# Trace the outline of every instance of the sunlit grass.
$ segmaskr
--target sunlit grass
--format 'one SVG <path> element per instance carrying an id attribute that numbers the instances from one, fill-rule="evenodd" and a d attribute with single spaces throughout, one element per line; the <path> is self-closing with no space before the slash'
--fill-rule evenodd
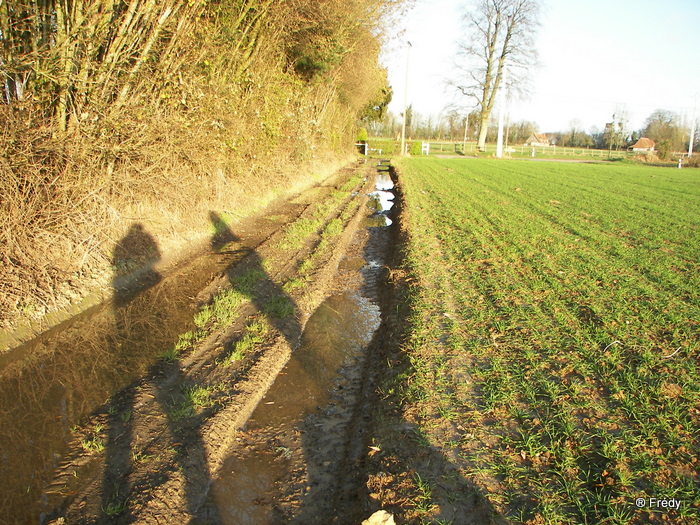
<path id="1" fill-rule="evenodd" d="M 247 324 L 245 335 L 234 343 L 232 348 L 222 361 L 223 366 L 228 366 L 243 359 L 254 350 L 256 346 L 264 341 L 264 335 L 268 332 L 268 328 L 265 322 L 260 319 L 256 319 Z"/>

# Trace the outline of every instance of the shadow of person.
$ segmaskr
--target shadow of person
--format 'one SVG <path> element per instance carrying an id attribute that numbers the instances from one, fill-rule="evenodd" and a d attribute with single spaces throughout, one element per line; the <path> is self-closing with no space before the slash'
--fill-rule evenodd
<path id="1" fill-rule="evenodd" d="M 227 271 L 228 280 L 232 288 L 246 296 L 254 305 L 258 311 L 264 315 L 272 326 L 283 335 L 292 350 L 298 346 L 301 335 L 301 325 L 296 315 L 297 311 L 297 306 L 293 299 L 280 287 L 268 273 L 263 264 L 263 260 L 257 252 L 253 251 L 242 261 L 241 265 L 232 265 Z M 215 231 L 210 244 L 220 250 L 225 249 L 225 243 L 239 240 L 239 236 L 232 232 L 220 215 L 215 212 L 210 211 L 210 220 Z M 252 278 L 241 277 L 245 275 Z"/>
<path id="2" fill-rule="evenodd" d="M 115 244 L 112 260 L 113 277 L 112 281 L 113 295 L 112 305 L 115 329 L 110 343 L 111 351 L 109 355 L 115 375 L 121 370 L 127 375 L 135 360 L 140 361 L 141 346 L 151 329 L 149 323 L 142 320 L 144 306 L 137 299 L 137 294 L 158 284 L 163 277 L 153 268 L 161 258 L 161 253 L 155 238 L 147 232 L 140 222 L 131 225 L 126 235 Z M 136 392 L 134 388 L 128 388 L 117 394 L 118 406 L 127 407 L 121 414 L 109 414 L 105 448 L 106 455 L 102 493 L 102 510 L 108 517 L 121 512 L 129 495 L 128 476 L 132 466 L 131 444 L 133 439 L 133 421 L 131 417 L 134 405 Z"/>
<path id="3" fill-rule="evenodd" d="M 215 408 L 180 416 L 177 409 L 187 401 L 187 391 L 207 384 L 207 377 L 201 377 L 195 372 L 186 374 L 179 359 L 168 364 L 161 362 L 146 371 L 149 378 L 141 390 L 152 395 L 166 426 L 159 440 L 172 442 L 169 447 L 177 466 L 174 474 L 169 472 L 144 474 L 134 462 L 133 452 L 137 452 L 136 434 L 141 432 L 140 416 L 135 407 L 143 399 L 138 388 L 127 388 L 120 392 L 117 404 L 123 412 L 109 415 L 102 499 L 102 516 L 107 519 L 118 514 L 120 523 L 139 519 L 128 503 L 132 492 L 140 492 L 137 487 L 150 486 L 149 493 L 138 495 L 138 505 L 161 505 L 156 499 L 171 488 L 180 492 L 182 498 L 174 502 L 173 512 L 194 516 L 198 514 L 211 484 L 211 473 L 201 427 Z M 154 314 L 157 318 L 164 317 L 158 299 L 165 300 L 172 279 L 165 279 L 153 268 L 161 256 L 156 242 L 140 224 L 135 224 L 114 248 L 114 315 L 116 328 L 113 349 L 115 367 L 130 362 L 142 346 L 138 342 L 148 340 L 150 331 L 160 330 L 146 318 Z M 259 254 L 251 250 L 242 260 L 237 259 L 223 270 L 222 276 L 231 288 L 247 298 L 255 308 L 281 336 L 291 348 L 297 347 L 302 327 L 296 315 L 297 304 L 268 273 Z M 241 240 L 227 225 L 223 217 L 211 211 L 209 217 L 213 230 L 209 243 L 211 249 L 219 253 L 225 253 L 230 244 Z M 157 301 L 147 302 L 138 294 L 145 287 L 152 287 Z M 210 509 L 208 516 L 217 523 L 217 509 Z M 134 415 L 130 417 L 125 407 L 130 407 Z M 217 326 L 217 330 L 225 331 L 227 326 Z"/>
<path id="4" fill-rule="evenodd" d="M 166 491 L 179 486 L 182 491 L 182 500 L 173 500 L 173 513 L 195 513 L 211 480 L 201 428 L 205 416 L 191 414 L 177 416 L 178 403 L 192 380 L 182 371 L 182 359 L 164 360 L 159 357 L 174 347 L 183 329 L 193 325 L 190 309 L 191 295 L 201 289 L 193 283 L 207 284 L 212 275 L 203 271 L 206 280 L 189 276 L 181 286 L 178 278 L 165 279 L 154 267 L 162 257 L 157 242 L 140 224 L 134 224 L 115 247 L 112 261 L 114 270 L 113 288 L 114 292 L 113 309 L 115 328 L 112 356 L 114 367 L 128 369 L 124 375 L 140 381 L 118 392 L 110 408 L 117 408 L 108 414 L 106 456 L 101 498 L 101 515 L 103 519 L 129 523 L 141 519 L 137 508 L 162 503 L 156 500 Z M 166 451 L 172 451 L 171 458 L 177 465 L 174 477 L 168 467 L 145 471 L 139 459 L 155 450 Z M 234 236 L 217 230 L 211 242 L 212 246 L 235 240 Z M 158 432 L 157 442 L 143 436 Z"/>
<path id="5" fill-rule="evenodd" d="M 155 239 L 146 231 L 141 223 L 135 223 L 129 229 L 126 235 L 116 244 L 113 253 L 112 264 L 114 275 L 112 283 L 113 287 L 115 309 L 129 301 L 137 291 L 141 291 L 158 283 L 161 278 L 160 274 L 154 269 L 154 265 L 161 259 L 161 253 Z"/>
<path id="6" fill-rule="evenodd" d="M 264 317 L 275 335 L 277 342 L 285 344 L 291 351 L 295 351 L 299 345 L 302 329 L 298 314 L 298 306 L 292 297 L 276 282 L 277 276 L 267 271 L 267 266 L 259 253 L 251 250 L 239 264 L 231 265 L 224 273 L 229 288 L 246 297 L 254 308 L 253 317 Z M 250 513 L 257 515 L 260 508 L 255 496 L 260 490 L 260 482 L 253 480 L 247 485 L 245 465 L 238 462 L 233 467 L 227 463 L 227 469 L 233 468 L 237 483 L 221 485 L 211 491 L 204 506 L 199 509 L 196 523 L 259 523 L 268 522 L 251 518 Z M 216 232 L 211 245 L 225 251 L 227 246 L 221 244 L 221 239 L 238 239 L 239 237 L 225 227 L 220 215 L 210 211 L 210 219 Z M 284 399 L 286 411 L 294 411 L 294 399 Z M 263 461 L 267 461 L 269 454 L 263 454 Z M 278 384 L 280 377 L 273 384 Z"/>

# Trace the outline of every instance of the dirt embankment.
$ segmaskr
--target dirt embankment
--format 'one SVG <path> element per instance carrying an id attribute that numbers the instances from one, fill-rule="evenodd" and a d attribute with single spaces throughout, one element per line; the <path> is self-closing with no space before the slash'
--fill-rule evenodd
<path id="1" fill-rule="evenodd" d="M 2 209 L 0 219 L 5 225 L 5 235 L 13 238 L 10 243 L 0 239 L 0 355 L 89 309 L 114 298 L 114 285 L 138 287 L 144 272 L 155 271 L 165 274 L 207 249 L 218 223 L 233 224 L 260 213 L 276 199 L 289 197 L 325 179 L 352 159 L 346 154 L 329 154 L 302 161 L 271 159 L 269 155 L 252 166 L 248 173 L 233 176 L 225 174 L 215 162 L 224 162 L 218 158 L 183 168 L 177 161 L 180 156 L 199 159 L 202 155 L 190 139 L 190 151 L 160 155 L 157 163 L 142 151 L 156 155 L 147 148 L 138 151 L 140 164 L 109 175 L 108 179 L 120 180 L 120 188 L 110 189 L 106 181 L 98 179 L 89 184 L 82 180 L 94 175 L 81 173 L 72 176 L 80 178 L 90 195 L 90 207 L 84 203 L 85 197 L 75 197 L 77 205 L 64 195 L 54 198 L 71 212 L 57 212 L 53 222 L 60 225 L 69 219 L 80 223 L 68 232 L 45 231 L 32 220 L 15 217 L 15 222 L 7 222 Z M 78 184 L 62 172 L 85 160 L 84 170 L 99 170 L 82 157 L 90 156 L 83 151 L 65 153 L 72 158 L 71 165 L 50 168 L 58 173 L 53 192 L 72 192 L 60 185 Z M 6 195 L 5 205 L 16 206 L 27 198 L 19 195 Z M 10 157 L 21 167 L 23 156 L 9 152 Z M 24 161 L 28 166 L 37 163 L 36 159 L 27 157 Z M 52 214 L 52 202 L 41 213 Z M 25 151 L 33 147 L 28 137 Z M 212 209 L 217 214 L 218 220 L 212 221 Z M 41 206 L 32 201 L 26 205 Z M 14 252 L 6 253 L 15 244 Z"/>

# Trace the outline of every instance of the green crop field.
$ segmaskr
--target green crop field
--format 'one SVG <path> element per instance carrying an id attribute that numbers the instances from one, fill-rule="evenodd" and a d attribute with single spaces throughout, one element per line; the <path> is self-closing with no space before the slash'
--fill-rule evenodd
<path id="1" fill-rule="evenodd" d="M 410 337 L 404 348 L 412 366 L 399 380 L 406 413 L 418 424 L 429 445 L 443 451 L 463 477 L 476 483 L 496 508 L 515 523 L 700 523 L 700 361 L 700 171 L 625 165 L 455 159 L 416 158 L 395 160 L 404 199 L 405 223 L 410 233 L 406 260 L 411 277 Z"/>

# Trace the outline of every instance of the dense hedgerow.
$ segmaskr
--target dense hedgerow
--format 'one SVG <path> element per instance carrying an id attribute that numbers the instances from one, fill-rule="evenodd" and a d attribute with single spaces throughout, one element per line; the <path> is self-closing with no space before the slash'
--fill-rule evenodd
<path id="1" fill-rule="evenodd" d="M 352 3 L 255 0 L 132 2 L 101 0 L 68 3 L 20 1 L 0 4 L 0 68 L 4 81 L 0 91 L 0 328 L 8 328 L 19 318 L 37 318 L 84 294 L 90 276 L 96 285 L 134 266 L 116 259 L 115 246 L 134 223 L 140 223 L 166 251 L 206 230 L 210 209 L 241 213 L 274 189 L 292 187 L 302 169 L 350 152 L 357 122 L 383 109 L 390 97 L 385 71 L 378 64 L 380 21 L 398 10 L 402 3 L 394 0 L 367 0 Z"/>

